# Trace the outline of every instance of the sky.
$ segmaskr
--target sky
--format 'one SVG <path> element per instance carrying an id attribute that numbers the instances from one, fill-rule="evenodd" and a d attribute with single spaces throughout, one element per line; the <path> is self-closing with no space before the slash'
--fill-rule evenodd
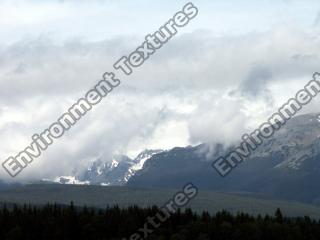
<path id="1" fill-rule="evenodd" d="M 71 174 L 86 166 L 92 161 L 99 158 L 111 162 L 113 154 L 126 154 L 133 157 L 145 149 L 169 149 L 176 146 L 185 146 L 203 143 L 230 145 L 240 140 L 241 135 L 257 127 L 310 80 L 314 72 L 319 71 L 320 33 L 320 1 L 271 0 L 267 1 L 239 0 L 222 1 L 196 0 L 192 3 L 198 7 L 200 13 L 171 40 L 130 76 L 120 75 L 122 84 L 98 105 L 64 136 L 57 141 L 16 178 L 20 180 L 31 180 Z M 18 153 L 30 144 L 32 135 L 43 131 L 61 115 L 91 87 L 98 82 L 104 72 L 112 70 L 112 66 L 121 56 L 129 54 L 143 42 L 146 35 L 154 32 L 185 5 L 186 1 L 108 0 L 44 0 L 18 0 L 14 1 L 2 0 L 0 4 L 0 135 L 1 139 L 0 154 L 2 161 Z M 301 113 L 319 112 L 318 107 L 319 102 L 316 97 Z M 0 179 L 8 179 L 7 173 L 0 168 Z"/>

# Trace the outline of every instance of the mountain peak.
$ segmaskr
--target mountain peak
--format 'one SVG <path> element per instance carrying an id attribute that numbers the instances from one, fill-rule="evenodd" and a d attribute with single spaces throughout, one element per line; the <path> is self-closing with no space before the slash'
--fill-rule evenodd
<path id="1" fill-rule="evenodd" d="M 136 159 L 130 159 L 128 156 L 120 154 L 114 155 L 110 161 L 104 161 L 100 158 L 96 160 L 91 162 L 90 166 L 85 169 L 80 173 L 73 176 L 61 176 L 54 178 L 53 182 L 64 184 L 92 184 L 105 186 L 112 185 L 125 185 L 128 181 L 135 173 L 143 168 L 145 162 L 151 158 L 154 155 L 163 151 L 158 149 L 156 150 L 146 149 L 137 155 Z"/>

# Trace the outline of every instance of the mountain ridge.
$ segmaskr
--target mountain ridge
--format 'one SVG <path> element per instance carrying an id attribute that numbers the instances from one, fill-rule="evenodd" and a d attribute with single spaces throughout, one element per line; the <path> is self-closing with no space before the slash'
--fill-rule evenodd
<path id="1" fill-rule="evenodd" d="M 193 182 L 199 189 L 223 192 L 247 192 L 257 194 L 262 194 L 286 200 L 291 200 L 320 205 L 320 195 L 317 184 L 320 180 L 320 121 L 317 114 L 304 114 L 291 119 L 271 137 L 267 139 L 242 163 L 230 174 L 223 179 L 210 165 L 218 157 L 227 155 L 233 148 L 217 144 L 212 147 L 206 144 L 201 144 L 196 146 L 178 147 L 166 151 L 156 150 L 147 150 L 141 153 L 133 160 L 122 156 L 126 160 L 119 164 L 112 161 L 104 174 L 98 174 L 98 166 L 105 163 L 96 162 L 97 166 L 93 167 L 78 178 L 72 179 L 77 184 L 76 179 L 82 183 L 105 185 L 127 185 L 131 187 L 158 188 L 178 188 L 187 182 Z M 106 178 L 111 180 L 106 182 Z"/>
<path id="2" fill-rule="evenodd" d="M 225 148 L 215 144 L 213 153 L 210 156 L 208 145 L 201 145 L 189 148 L 175 148 L 162 154 L 157 155 L 149 159 L 144 168 L 131 178 L 128 182 L 128 186 L 155 187 L 166 188 L 177 187 L 185 182 L 191 181 L 201 189 L 207 190 L 227 192 L 248 192 L 260 194 L 264 194 L 288 200 L 295 200 L 320 205 L 320 194 L 316 183 L 320 181 L 320 122 L 316 114 L 305 114 L 293 118 L 271 137 L 267 139 L 242 163 L 237 166 L 231 174 L 223 178 L 211 167 L 211 163 L 220 156 L 225 156 L 233 147 Z"/>
<path id="3" fill-rule="evenodd" d="M 51 182 L 63 184 L 93 185 L 112 186 L 120 186 L 125 185 L 132 176 L 138 171 L 142 169 L 146 161 L 152 157 L 153 155 L 164 151 L 159 149 L 155 150 L 151 150 L 147 149 L 138 154 L 136 158 L 132 159 L 125 155 L 114 155 L 111 161 L 99 159 L 92 161 L 88 167 L 77 174 L 68 176 L 59 176 L 52 179 L 43 179 L 44 182 Z"/>

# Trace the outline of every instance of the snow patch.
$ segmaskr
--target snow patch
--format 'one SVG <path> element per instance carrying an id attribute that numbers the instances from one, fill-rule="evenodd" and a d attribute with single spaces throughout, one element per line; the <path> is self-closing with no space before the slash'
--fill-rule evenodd
<path id="1" fill-rule="evenodd" d="M 56 177 L 53 181 L 53 182 L 65 184 L 69 184 L 84 185 L 88 185 L 91 183 L 88 181 L 81 181 L 77 179 L 73 176 L 59 176 L 61 177 Z"/>

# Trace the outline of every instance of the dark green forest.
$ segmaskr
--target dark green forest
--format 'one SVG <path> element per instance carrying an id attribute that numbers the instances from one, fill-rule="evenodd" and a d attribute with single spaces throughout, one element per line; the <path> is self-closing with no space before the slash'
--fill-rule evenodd
<path id="1" fill-rule="evenodd" d="M 52 204 L 40 207 L 28 206 L 3 206 L 0 211 L 0 239 L 96 239 L 129 239 L 132 234 L 137 233 L 139 228 L 143 227 L 148 217 L 155 216 L 159 211 L 159 207 L 141 208 L 134 206 L 123 209 L 116 206 L 110 207 L 103 210 L 85 207 L 81 208 L 75 207 L 72 203 L 68 206 L 63 206 Z M 225 240 L 255 240 L 262 239 L 269 240 L 320 239 L 320 221 L 312 219 L 308 217 L 290 218 L 283 216 L 280 209 L 276 210 L 274 216 L 252 216 L 244 213 L 240 213 L 233 215 L 226 211 L 222 211 L 212 215 L 206 212 L 198 214 L 189 209 L 173 213 L 169 219 L 157 228 L 153 228 L 149 224 L 148 228 L 154 230 L 152 234 L 150 233 L 147 239 L 160 240 L 204 240 L 208 239 Z M 133 239 L 144 239 L 142 238 L 130 238 Z"/>

